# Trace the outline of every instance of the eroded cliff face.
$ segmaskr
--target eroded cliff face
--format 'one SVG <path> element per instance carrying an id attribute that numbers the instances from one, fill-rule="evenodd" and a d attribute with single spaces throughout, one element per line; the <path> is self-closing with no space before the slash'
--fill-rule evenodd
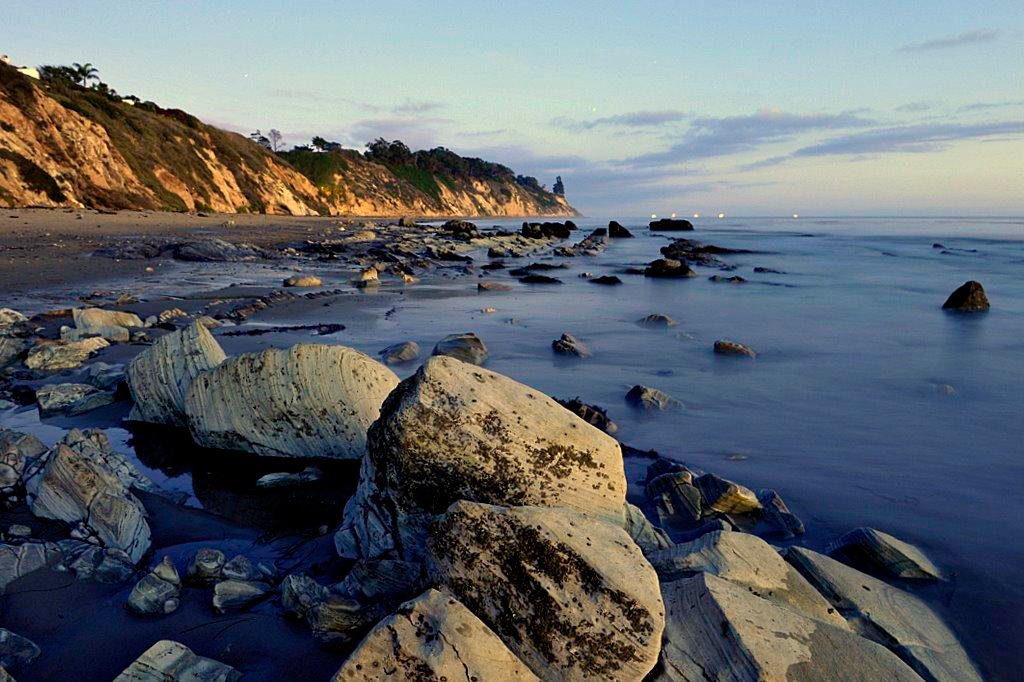
<path id="1" fill-rule="evenodd" d="M 326 214 L 372 216 L 577 215 L 562 197 L 523 188 L 512 182 L 472 181 L 465 179 L 410 180 L 393 170 L 350 151 L 341 167 L 313 181 L 279 156 L 240 135 L 208 126 L 183 111 L 162 109 L 152 104 L 134 106 L 76 86 L 44 85 L 0 63 L 0 206 L 80 207 L 185 211 L 248 212 L 300 215 Z"/>

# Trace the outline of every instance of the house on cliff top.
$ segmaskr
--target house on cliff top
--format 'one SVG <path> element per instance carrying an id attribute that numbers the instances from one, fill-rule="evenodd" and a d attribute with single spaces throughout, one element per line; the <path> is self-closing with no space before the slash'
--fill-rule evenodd
<path id="1" fill-rule="evenodd" d="M 11 63 L 11 58 L 7 55 L 0 55 L 0 62 L 11 66 L 17 70 L 18 72 L 35 79 L 39 81 L 40 77 L 39 70 L 33 67 L 16 66 Z"/>

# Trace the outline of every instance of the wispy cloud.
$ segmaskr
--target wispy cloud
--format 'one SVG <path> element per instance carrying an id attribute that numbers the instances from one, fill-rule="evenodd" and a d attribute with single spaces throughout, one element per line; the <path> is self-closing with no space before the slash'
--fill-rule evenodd
<path id="1" fill-rule="evenodd" d="M 929 110 L 933 108 L 933 106 L 930 102 L 912 102 L 901 105 L 894 108 L 894 111 L 905 113 L 917 113 Z"/>
<path id="2" fill-rule="evenodd" d="M 693 117 L 691 113 L 679 110 L 669 109 L 665 110 L 644 110 L 586 120 L 580 120 L 561 117 L 553 119 L 551 123 L 557 127 L 577 132 L 603 127 L 644 128 L 654 128 L 686 120 Z"/>
<path id="3" fill-rule="evenodd" d="M 391 107 L 391 112 L 396 115 L 403 115 L 420 114 L 438 110 L 445 106 L 442 102 L 422 100 L 411 100 L 404 103 Z"/>
<path id="4" fill-rule="evenodd" d="M 825 114 L 797 114 L 773 110 L 748 115 L 727 117 L 703 117 L 695 119 L 690 128 L 681 139 L 664 151 L 645 154 L 619 161 L 623 165 L 672 165 L 694 160 L 724 156 L 756 149 L 765 144 L 788 140 L 799 134 L 823 130 L 834 130 L 870 126 L 876 122 L 853 113 Z"/>
<path id="5" fill-rule="evenodd" d="M 992 42 L 1000 36 L 1001 31 L 996 29 L 979 29 L 950 36 L 906 44 L 898 48 L 897 52 L 916 52 L 947 49 L 966 45 Z"/>
<path id="6" fill-rule="evenodd" d="M 959 110 L 960 112 L 981 111 L 1000 108 L 1024 106 L 1024 100 L 1010 100 L 1012 101 L 989 102 L 977 102 L 962 106 Z"/>

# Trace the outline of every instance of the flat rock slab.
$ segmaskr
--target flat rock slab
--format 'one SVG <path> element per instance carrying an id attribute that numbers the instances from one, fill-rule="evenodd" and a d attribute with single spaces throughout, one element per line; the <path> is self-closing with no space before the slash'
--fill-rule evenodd
<path id="1" fill-rule="evenodd" d="M 268 456 L 358 459 L 365 454 L 367 429 L 379 415 L 382 402 L 398 383 L 398 377 L 381 363 L 351 348 L 319 344 L 299 344 L 286 349 L 273 348 L 232 358 L 195 378 L 189 389 L 185 404 L 189 428 L 197 442 L 204 447 L 243 451 Z"/>
<path id="2" fill-rule="evenodd" d="M 233 682 L 241 678 L 241 673 L 229 666 L 214 660 L 197 655 L 182 644 L 169 640 L 161 640 L 147 650 L 126 669 L 115 678 L 114 682 Z"/>
<path id="3" fill-rule="evenodd" d="M 862 527 L 845 534 L 830 546 L 830 556 L 861 570 L 878 575 L 904 579 L 921 579 L 926 580 L 941 579 L 943 574 L 919 548 L 881 531 L 871 528 Z"/>
<path id="4" fill-rule="evenodd" d="M 942 682 L 973 681 L 982 679 L 954 634 L 932 610 L 919 598 L 860 572 L 831 558 L 801 547 L 791 547 L 786 550 L 786 557 L 848 620 L 871 636 L 880 638 L 925 678 Z"/>
<path id="5" fill-rule="evenodd" d="M 404 604 L 395 613 L 378 623 L 351 654 L 333 678 L 334 682 L 363 681 L 392 679 L 397 680 L 511 680 L 534 681 L 539 679 L 482 621 L 451 595 L 431 588 L 419 597 Z"/>
<path id="6" fill-rule="evenodd" d="M 799 680 L 803 682 L 834 682 L 838 680 L 864 682 L 892 681 L 899 682 L 921 682 L 921 678 L 889 650 L 851 632 L 799 614 L 756 596 L 747 589 L 707 573 L 700 573 L 690 578 L 664 584 L 662 588 L 666 612 L 665 644 L 661 654 L 662 671 L 658 682 L 767 681 Z"/>
<path id="7" fill-rule="evenodd" d="M 545 680 L 640 680 L 655 666 L 660 648 L 664 614 L 656 574 L 623 528 L 578 511 L 540 507 L 502 507 L 459 501 L 432 525 L 427 568 L 436 584 L 445 584 L 462 603 L 488 624 L 520 659 Z"/>
<path id="8" fill-rule="evenodd" d="M 731 531 L 715 531 L 707 534 L 691 542 L 647 554 L 648 559 L 657 572 L 662 582 L 674 581 L 700 573 L 708 573 L 750 590 L 755 595 L 806 616 L 846 630 L 850 629 L 846 621 L 818 591 L 790 565 L 786 562 L 772 546 L 754 535 Z"/>

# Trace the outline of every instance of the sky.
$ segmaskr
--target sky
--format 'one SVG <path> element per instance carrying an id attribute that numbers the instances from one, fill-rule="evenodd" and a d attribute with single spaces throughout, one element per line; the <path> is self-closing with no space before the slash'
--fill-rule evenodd
<path id="1" fill-rule="evenodd" d="M 1019 1 L 966 3 L 958 0 L 861 2 L 645 1 L 564 0 L 503 2 L 449 0 L 352 2 L 304 1 L 5 0 L 0 26 L 0 49 L 20 65 L 91 62 L 115 90 L 188 111 L 209 123 L 237 131 L 279 128 L 288 144 L 304 144 L 315 134 L 360 149 L 373 138 L 401 139 L 414 148 L 442 147 L 505 164 L 550 186 L 561 174 L 569 201 L 589 215 L 705 212 L 756 215 L 1024 215 L 1024 8 Z"/>

